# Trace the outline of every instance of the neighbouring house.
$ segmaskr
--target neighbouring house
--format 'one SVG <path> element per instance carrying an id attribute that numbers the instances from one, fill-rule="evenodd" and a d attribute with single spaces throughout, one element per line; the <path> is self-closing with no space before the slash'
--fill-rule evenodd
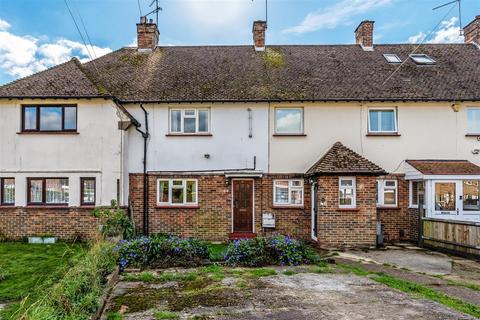
<path id="1" fill-rule="evenodd" d="M 124 48 L 83 64 L 76 59 L 0 87 L 0 234 L 13 238 L 49 233 L 64 238 L 88 238 L 101 223 L 89 215 L 93 207 L 107 205 L 112 198 L 128 208 L 139 231 L 145 233 L 169 233 L 215 240 L 281 233 L 313 240 L 323 247 L 374 246 L 380 234 L 388 241 L 418 240 L 419 211 L 424 208 L 426 217 L 447 220 L 480 221 L 480 69 L 480 15 L 464 28 L 465 44 L 373 44 L 374 21 L 363 21 L 355 31 L 356 45 L 269 45 L 265 42 L 266 22 L 256 21 L 252 27 L 254 46 L 158 46 L 160 34 L 156 24 L 143 18 L 137 25 L 138 46 Z"/>

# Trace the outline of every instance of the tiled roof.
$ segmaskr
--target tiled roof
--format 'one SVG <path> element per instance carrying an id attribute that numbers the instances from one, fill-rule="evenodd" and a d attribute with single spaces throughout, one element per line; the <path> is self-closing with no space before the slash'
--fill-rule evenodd
<path id="1" fill-rule="evenodd" d="M 480 167 L 466 160 L 407 160 L 406 162 L 419 171 L 425 175 L 480 175 Z"/>
<path id="2" fill-rule="evenodd" d="M 99 90 L 94 86 L 92 82 L 81 69 L 83 65 L 76 59 L 71 60 L 49 69 L 21 79 L 0 87 L 0 97 L 89 97 L 94 97 L 99 96 Z"/>
<path id="3" fill-rule="evenodd" d="M 436 66 L 418 66 L 408 57 L 417 45 L 402 44 L 398 45 L 374 45 L 374 51 L 364 51 L 359 45 L 302 45 L 268 46 L 267 52 L 255 52 L 252 46 L 197 46 L 159 47 L 150 52 L 140 52 L 133 48 L 123 48 L 87 63 L 81 69 L 75 63 L 69 62 L 51 69 L 0 87 L 0 97 L 19 96 L 33 96 L 111 94 L 123 101 L 150 101 L 167 102 L 198 101 L 266 101 L 379 100 L 480 100 L 480 50 L 472 44 L 428 44 L 420 46 L 415 52 L 427 54 L 437 61 Z M 402 60 L 407 60 L 402 66 L 386 63 L 383 53 L 397 54 Z"/>
<path id="4" fill-rule="evenodd" d="M 367 159 L 361 156 L 352 150 L 346 147 L 341 142 L 336 142 L 325 154 L 320 160 L 313 165 L 306 173 L 308 175 L 337 174 L 366 174 L 381 175 L 386 173 L 385 170 Z"/>

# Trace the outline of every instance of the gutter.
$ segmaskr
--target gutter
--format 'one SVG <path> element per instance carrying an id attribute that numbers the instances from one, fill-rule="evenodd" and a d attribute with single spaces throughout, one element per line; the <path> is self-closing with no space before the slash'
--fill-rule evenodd
<path id="1" fill-rule="evenodd" d="M 148 181 L 147 162 L 147 158 L 148 138 L 150 137 L 148 123 L 148 114 L 145 108 L 141 104 L 140 106 L 144 113 L 145 117 L 145 132 L 140 129 L 141 124 L 136 120 L 138 125 L 134 124 L 136 131 L 140 133 L 144 139 L 143 166 L 143 234 L 148 236 L 149 232 L 149 226 L 148 203 Z"/>

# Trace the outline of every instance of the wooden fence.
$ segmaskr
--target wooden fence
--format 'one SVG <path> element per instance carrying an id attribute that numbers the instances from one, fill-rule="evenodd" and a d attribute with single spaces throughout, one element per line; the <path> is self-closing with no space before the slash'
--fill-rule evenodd
<path id="1" fill-rule="evenodd" d="M 441 250 L 454 252 L 462 254 L 471 255 L 480 257 L 480 223 L 476 222 L 453 221 L 451 220 L 440 219 L 422 218 L 422 237 L 423 245 Z"/>

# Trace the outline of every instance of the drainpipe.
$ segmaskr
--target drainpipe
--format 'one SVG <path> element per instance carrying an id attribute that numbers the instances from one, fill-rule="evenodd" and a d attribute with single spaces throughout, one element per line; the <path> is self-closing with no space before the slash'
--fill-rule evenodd
<path id="1" fill-rule="evenodd" d="M 142 136 L 144 140 L 143 164 L 143 192 L 144 190 L 143 199 L 143 234 L 147 236 L 149 232 L 148 201 L 148 188 L 147 165 L 147 144 L 149 136 L 148 117 L 148 113 L 141 103 L 140 106 L 144 113 L 145 117 L 145 131 L 140 130 L 136 125 L 136 129 Z"/>

